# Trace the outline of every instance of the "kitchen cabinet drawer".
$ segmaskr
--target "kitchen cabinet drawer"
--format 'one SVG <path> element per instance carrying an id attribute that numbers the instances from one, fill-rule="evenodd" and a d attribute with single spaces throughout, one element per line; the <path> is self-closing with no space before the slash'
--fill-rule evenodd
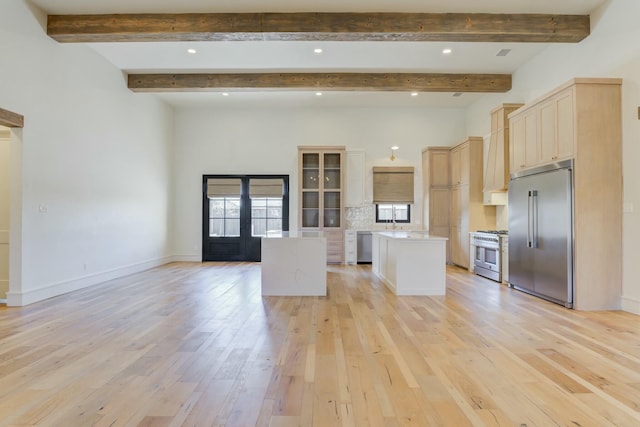
<path id="1" fill-rule="evenodd" d="M 344 246 L 345 264 L 357 264 L 357 232 L 354 230 L 347 230 L 344 234 Z"/>

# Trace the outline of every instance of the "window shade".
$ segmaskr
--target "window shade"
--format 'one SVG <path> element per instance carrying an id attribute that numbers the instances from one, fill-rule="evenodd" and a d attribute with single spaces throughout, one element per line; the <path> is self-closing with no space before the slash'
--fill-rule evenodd
<path id="1" fill-rule="evenodd" d="M 230 196 L 240 197 L 241 193 L 241 179 L 231 178 L 226 179 L 224 178 L 213 178 L 207 180 L 207 194 L 209 198 L 218 197 L 232 197 Z"/>
<path id="2" fill-rule="evenodd" d="M 264 197 L 283 198 L 283 179 L 255 179 L 251 178 L 250 181 L 250 188 L 249 192 L 251 198 Z"/>
<path id="3" fill-rule="evenodd" d="M 373 167 L 373 203 L 414 203 L 414 167 Z"/>

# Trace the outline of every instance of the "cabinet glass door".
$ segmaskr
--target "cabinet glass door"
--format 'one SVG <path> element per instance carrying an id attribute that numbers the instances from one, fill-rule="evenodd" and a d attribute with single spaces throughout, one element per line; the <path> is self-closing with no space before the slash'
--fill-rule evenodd
<path id="1" fill-rule="evenodd" d="M 323 226 L 326 228 L 340 228 L 341 226 L 341 173 L 341 153 L 325 153 L 323 156 L 323 187 L 324 191 L 323 206 Z"/>
<path id="2" fill-rule="evenodd" d="M 303 176 L 302 187 L 302 227 L 319 227 L 320 201 L 320 157 L 319 153 L 303 153 L 302 158 L 302 172 Z"/>
<path id="3" fill-rule="evenodd" d="M 302 196 L 302 227 L 319 227 L 319 192 L 315 191 L 303 191 Z"/>
<path id="4" fill-rule="evenodd" d="M 341 226 L 340 221 L 340 192 L 330 191 L 325 191 L 324 196 L 324 228 L 338 228 Z"/>
<path id="5" fill-rule="evenodd" d="M 325 153 L 324 156 L 324 163 L 323 167 L 324 177 L 324 181 L 323 183 L 324 189 L 340 189 L 340 179 L 341 175 L 340 158 L 341 155 L 338 153 Z"/>

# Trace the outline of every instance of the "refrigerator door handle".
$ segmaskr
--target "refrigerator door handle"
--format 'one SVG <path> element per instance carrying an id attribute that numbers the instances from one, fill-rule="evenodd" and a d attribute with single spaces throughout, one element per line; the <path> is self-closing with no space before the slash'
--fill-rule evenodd
<path id="1" fill-rule="evenodd" d="M 531 191 L 532 199 L 532 243 L 531 248 L 538 248 L 538 191 L 536 190 Z"/>
<path id="2" fill-rule="evenodd" d="M 528 191 L 527 208 L 527 247 L 532 247 L 532 191 Z"/>

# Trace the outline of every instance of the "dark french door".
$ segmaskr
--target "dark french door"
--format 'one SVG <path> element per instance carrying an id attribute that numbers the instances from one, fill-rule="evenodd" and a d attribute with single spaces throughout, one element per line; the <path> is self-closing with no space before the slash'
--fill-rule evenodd
<path id="1" fill-rule="evenodd" d="M 289 175 L 203 175 L 202 261 L 261 261 L 261 238 L 270 235 L 276 235 L 289 229 Z"/>

